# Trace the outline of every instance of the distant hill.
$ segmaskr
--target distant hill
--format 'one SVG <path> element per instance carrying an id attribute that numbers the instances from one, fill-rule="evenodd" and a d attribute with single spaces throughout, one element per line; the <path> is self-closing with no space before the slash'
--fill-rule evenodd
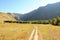
<path id="1" fill-rule="evenodd" d="M 0 12 L 0 23 L 1 21 L 10 20 L 16 20 L 11 14 L 7 13 Z"/>
<path id="2" fill-rule="evenodd" d="M 11 13 L 11 14 L 16 20 L 20 20 L 20 19 L 23 15 L 24 14 L 15 13 Z"/>
<path id="3" fill-rule="evenodd" d="M 51 4 L 45 5 L 47 6 L 40 7 L 37 9 L 30 12 L 26 14 L 19 18 L 22 20 L 48 20 L 58 16 L 60 16 L 60 2 L 57 3 Z"/>

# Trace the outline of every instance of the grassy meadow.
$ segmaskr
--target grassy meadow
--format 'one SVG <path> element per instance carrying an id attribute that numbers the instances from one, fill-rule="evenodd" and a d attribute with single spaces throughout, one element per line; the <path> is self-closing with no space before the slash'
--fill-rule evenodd
<path id="1" fill-rule="evenodd" d="M 42 24 L 23 24 L 11 23 L 3 23 L 5 24 L 0 24 L 0 40 L 28 40 L 30 36 L 32 31 L 34 28 L 34 26 L 37 26 L 42 35 L 43 40 L 60 40 L 60 26 L 54 26 L 50 24 L 44 24 L 46 25 Z"/>
<path id="2" fill-rule="evenodd" d="M 50 25 L 46 25 L 40 24 L 41 25 L 37 25 L 39 29 L 39 30 L 42 34 L 43 40 L 60 40 L 60 26 L 55 26 L 48 24 Z"/>
<path id="3" fill-rule="evenodd" d="M 6 23 L 4 24 L 0 24 L 0 40 L 28 40 L 33 29 L 33 25 L 29 24 L 17 24 L 9 23 L 11 24 L 7 23 L 9 24 Z"/>

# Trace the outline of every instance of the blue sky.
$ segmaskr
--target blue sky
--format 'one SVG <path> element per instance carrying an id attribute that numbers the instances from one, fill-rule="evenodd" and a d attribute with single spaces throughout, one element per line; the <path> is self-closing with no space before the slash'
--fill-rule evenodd
<path id="1" fill-rule="evenodd" d="M 60 2 L 60 0 L 0 0 L 0 12 L 4 12 L 17 13 L 23 13 L 21 14 L 27 13 L 33 10 L 38 8 L 39 7 L 44 6 L 48 4 L 57 3 L 55 2 Z"/>

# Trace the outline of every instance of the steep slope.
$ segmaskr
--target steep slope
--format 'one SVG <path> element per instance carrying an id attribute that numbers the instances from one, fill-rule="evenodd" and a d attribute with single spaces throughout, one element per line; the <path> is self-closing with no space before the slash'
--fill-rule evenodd
<path id="1" fill-rule="evenodd" d="M 26 14 L 21 17 L 21 20 L 48 20 L 58 16 L 60 16 L 60 2 L 52 4 L 49 4 L 45 6 L 37 8 L 39 9 L 34 10 L 29 13 Z"/>
<path id="2" fill-rule="evenodd" d="M 0 12 L 0 22 L 7 20 L 16 20 L 11 14 L 7 14 L 7 13 Z"/>

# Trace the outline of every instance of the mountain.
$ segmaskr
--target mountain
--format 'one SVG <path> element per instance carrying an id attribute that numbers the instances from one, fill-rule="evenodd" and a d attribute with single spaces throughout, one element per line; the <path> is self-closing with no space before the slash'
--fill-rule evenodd
<path id="1" fill-rule="evenodd" d="M 0 12 L 0 22 L 7 20 L 16 20 L 11 14 L 7 13 Z"/>
<path id="2" fill-rule="evenodd" d="M 48 20 L 58 16 L 60 16 L 60 2 L 57 3 L 51 4 L 45 5 L 47 6 L 40 7 L 37 9 L 30 12 L 26 14 L 19 18 L 22 20 Z"/>
<path id="3" fill-rule="evenodd" d="M 16 20 L 20 20 L 21 16 L 23 16 L 23 14 L 15 13 L 11 13 L 11 14 Z"/>

